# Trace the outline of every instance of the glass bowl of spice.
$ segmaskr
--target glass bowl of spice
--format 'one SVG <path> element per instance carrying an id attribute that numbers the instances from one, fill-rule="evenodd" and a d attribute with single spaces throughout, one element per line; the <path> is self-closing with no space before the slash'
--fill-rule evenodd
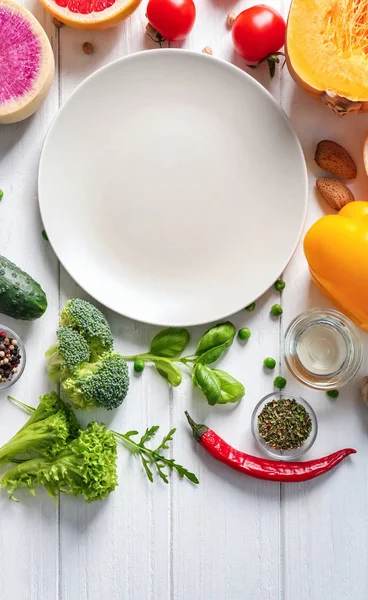
<path id="1" fill-rule="evenodd" d="M 318 427 L 315 413 L 311 406 L 301 397 L 283 392 L 277 392 L 266 395 L 256 406 L 252 414 L 251 427 L 254 438 L 261 450 L 274 459 L 293 460 L 299 457 L 310 449 L 316 439 Z"/>
<path id="2" fill-rule="evenodd" d="M 0 324 L 0 391 L 8 388 L 18 381 L 24 370 L 26 362 L 26 356 L 24 344 L 18 335 L 8 327 Z"/>

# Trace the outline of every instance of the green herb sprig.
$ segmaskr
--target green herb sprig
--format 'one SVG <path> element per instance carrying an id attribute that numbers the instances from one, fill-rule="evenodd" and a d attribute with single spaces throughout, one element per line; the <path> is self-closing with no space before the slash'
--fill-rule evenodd
<path id="1" fill-rule="evenodd" d="M 140 456 L 142 464 L 149 480 L 153 483 L 153 474 L 150 465 L 152 465 L 156 468 L 158 476 L 166 483 L 168 483 L 167 469 L 171 473 L 174 469 L 181 478 L 185 478 L 197 485 L 199 481 L 195 474 L 189 471 L 184 467 L 176 463 L 174 459 L 165 456 L 159 452 L 170 449 L 168 443 L 173 440 L 173 436 L 176 431 L 176 428 L 171 429 L 168 434 L 164 436 L 160 444 L 154 449 L 149 448 L 145 444 L 154 437 L 160 426 L 153 426 L 148 428 L 138 442 L 131 439 L 133 436 L 138 435 L 138 431 L 133 430 L 123 434 L 113 431 L 113 433 L 118 441 L 122 442 L 124 445 L 132 454 Z"/>
<path id="2" fill-rule="evenodd" d="M 151 342 L 150 350 L 146 353 L 130 356 L 123 356 L 126 360 L 131 361 L 151 362 L 162 377 L 175 387 L 182 383 L 182 373 L 179 367 L 186 367 L 191 372 L 193 384 L 201 389 L 210 405 L 232 402 L 238 402 L 245 393 L 244 387 L 240 382 L 224 371 L 207 366 L 217 361 L 228 349 L 232 345 L 236 331 L 234 325 L 226 321 L 211 328 L 199 339 L 194 355 L 181 356 L 185 349 L 190 339 L 189 331 L 184 328 L 168 328 L 158 333 Z"/>

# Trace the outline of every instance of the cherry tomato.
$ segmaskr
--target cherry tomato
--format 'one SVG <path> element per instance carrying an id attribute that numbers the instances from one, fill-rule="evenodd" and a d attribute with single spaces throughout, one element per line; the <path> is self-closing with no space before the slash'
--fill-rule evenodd
<path id="1" fill-rule="evenodd" d="M 196 9 L 193 0 L 149 0 L 146 13 L 150 23 L 158 32 L 162 37 L 170 41 L 182 40 L 189 34 L 193 27 L 196 15 Z"/>
<path id="2" fill-rule="evenodd" d="M 283 45 L 285 40 L 286 26 L 284 19 L 276 10 L 268 6 L 260 4 L 249 8 L 241 12 L 235 20 L 232 29 L 233 42 L 236 50 L 246 61 L 257 62 L 278 51 Z"/>

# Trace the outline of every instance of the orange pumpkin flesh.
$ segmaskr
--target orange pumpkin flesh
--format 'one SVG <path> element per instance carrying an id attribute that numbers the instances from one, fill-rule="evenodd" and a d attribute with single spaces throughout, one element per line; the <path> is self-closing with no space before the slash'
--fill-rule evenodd
<path id="1" fill-rule="evenodd" d="M 314 97 L 333 109 L 339 115 L 368 112 L 368 0 L 293 0 L 289 14 L 286 44 L 287 63 L 292 77 Z"/>

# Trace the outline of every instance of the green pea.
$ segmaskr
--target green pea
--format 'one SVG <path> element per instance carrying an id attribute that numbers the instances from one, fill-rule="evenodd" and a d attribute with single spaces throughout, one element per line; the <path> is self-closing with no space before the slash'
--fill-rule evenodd
<path id="1" fill-rule="evenodd" d="M 145 367 L 145 365 L 144 361 L 140 359 L 136 359 L 134 362 L 134 371 L 138 373 L 143 371 Z"/>
<path id="2" fill-rule="evenodd" d="M 334 390 L 330 390 L 326 392 L 327 396 L 331 398 L 336 399 L 339 395 L 339 391 L 335 389 Z"/>
<path id="3" fill-rule="evenodd" d="M 0 201 L 3 199 L 4 193 L 0 188 Z"/>
<path id="4" fill-rule="evenodd" d="M 44 228 L 41 233 L 42 236 L 44 240 L 49 241 L 47 234 Z"/>
<path id="5" fill-rule="evenodd" d="M 265 367 L 271 370 L 272 370 L 275 368 L 276 364 L 276 360 L 270 357 L 268 357 L 264 359 L 263 363 Z"/>
<path id="6" fill-rule="evenodd" d="M 286 285 L 284 281 L 280 279 L 276 281 L 274 285 L 275 289 L 280 292 L 284 289 Z"/>
<path id="7" fill-rule="evenodd" d="M 247 340 L 249 339 L 251 335 L 251 330 L 250 332 L 249 328 L 242 328 L 238 331 L 238 335 L 239 339 L 243 340 Z"/>
<path id="8" fill-rule="evenodd" d="M 254 311 L 256 304 L 254 301 L 253 303 L 252 303 L 246 307 L 245 306 L 245 310 L 248 310 L 250 312 Z"/>
<path id="9" fill-rule="evenodd" d="M 283 312 L 283 310 L 280 304 L 275 304 L 271 307 L 271 311 L 270 311 L 273 316 L 280 316 Z"/>
<path id="10" fill-rule="evenodd" d="M 287 383 L 286 379 L 280 376 L 278 376 L 274 379 L 273 383 L 275 388 L 281 389 L 285 388 L 285 387 Z"/>

